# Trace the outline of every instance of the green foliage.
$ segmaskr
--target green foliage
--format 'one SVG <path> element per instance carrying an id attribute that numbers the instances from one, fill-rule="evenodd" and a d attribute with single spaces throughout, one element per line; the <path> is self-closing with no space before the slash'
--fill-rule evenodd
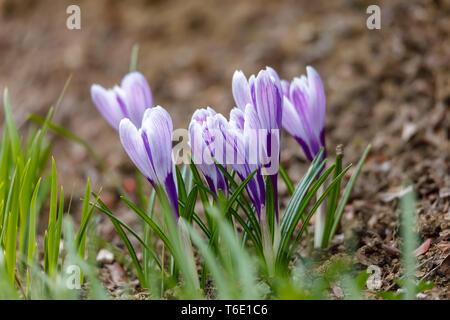
<path id="1" fill-rule="evenodd" d="M 46 171 L 50 157 L 50 145 L 45 137 L 53 114 L 53 107 L 43 121 L 41 130 L 30 129 L 26 140 L 23 140 L 15 124 L 7 90 L 4 90 L 3 101 L 5 116 L 5 123 L 0 146 L 0 268 L 1 298 L 7 299 L 28 298 L 38 299 L 45 298 L 79 298 L 79 292 L 68 289 L 63 280 L 64 275 L 62 262 L 72 254 L 67 249 L 69 245 L 79 247 L 78 243 L 65 241 L 66 246 L 62 246 L 62 238 L 64 207 L 64 195 L 63 188 L 58 186 L 55 160 L 52 158 L 50 176 Z M 44 267 L 40 266 L 41 257 L 38 253 L 38 244 L 37 229 L 42 208 L 50 196 L 47 228 L 44 234 L 44 240 L 42 244 L 44 249 L 43 255 Z M 93 209 L 84 211 L 82 215 L 83 227 L 88 224 Z M 80 268 L 93 276 L 92 270 L 85 261 Z M 82 239 L 86 238 L 86 228 L 80 228 L 79 235 Z M 61 100 L 60 96 L 57 107 Z"/>

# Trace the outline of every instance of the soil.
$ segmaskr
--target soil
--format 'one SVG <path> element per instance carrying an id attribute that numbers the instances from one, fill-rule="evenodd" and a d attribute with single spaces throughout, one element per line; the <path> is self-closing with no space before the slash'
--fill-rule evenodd
<path id="1" fill-rule="evenodd" d="M 164 106 L 172 115 L 175 127 L 186 128 L 194 109 L 208 105 L 227 115 L 234 105 L 231 93 L 231 80 L 234 70 L 241 69 L 248 75 L 268 65 L 274 67 L 282 78 L 290 79 L 304 73 L 307 65 L 313 65 L 323 78 L 327 96 L 326 140 L 330 156 L 338 144 L 344 144 L 345 162 L 357 162 L 365 147 L 371 142 L 373 148 L 345 210 L 341 233 L 355 231 L 358 239 L 356 259 L 362 269 L 374 263 L 382 269 L 383 289 L 396 290 L 394 281 L 399 275 L 398 199 L 403 182 L 411 182 L 416 192 L 421 249 L 417 251 L 420 262 L 418 278 L 435 281 L 435 288 L 425 292 L 424 299 L 450 299 L 450 253 L 450 0 L 324 1 L 268 1 L 184 1 L 180 0 L 92 1 L 76 1 L 81 9 L 81 30 L 68 30 L 66 9 L 73 1 L 0 0 L 0 88 L 8 86 L 16 119 L 23 126 L 29 113 L 45 114 L 55 102 L 68 76 L 72 74 L 71 83 L 53 120 L 85 139 L 127 189 L 133 193 L 135 169 L 124 153 L 117 135 L 100 116 L 91 101 L 89 89 L 94 82 L 110 88 L 128 72 L 132 44 L 140 44 L 138 68 L 147 78 L 152 88 L 155 103 Z M 126 222 L 134 226 L 136 218 L 120 201 L 111 180 L 96 164 L 93 158 L 79 145 L 55 135 L 52 140 L 53 152 L 62 183 L 69 196 L 73 189 L 75 199 L 83 197 L 85 181 L 90 177 L 96 190 L 103 187 L 102 198 Z M 305 171 L 307 163 L 301 149 L 292 138 L 284 134 L 282 160 L 294 182 L 298 181 Z M 377 3 L 381 9 L 381 30 L 369 30 L 366 26 L 366 7 Z M 105 218 L 100 224 L 100 235 L 121 247 L 112 226 Z M 126 274 L 117 263 L 103 270 L 110 280 Z M 72 211 L 76 215 L 80 208 L 75 200 Z"/>

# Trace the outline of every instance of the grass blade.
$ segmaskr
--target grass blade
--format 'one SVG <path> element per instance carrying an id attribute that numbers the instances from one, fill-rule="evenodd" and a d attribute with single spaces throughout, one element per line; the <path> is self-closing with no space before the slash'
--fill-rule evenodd
<path id="1" fill-rule="evenodd" d="M 334 215 L 333 224 L 328 238 L 331 239 L 333 238 L 336 232 L 343 214 L 346 203 L 347 204 L 349 197 L 358 177 L 364 163 L 371 149 L 371 144 L 366 149 L 356 167 L 354 172 L 346 186 L 340 201 L 337 207 L 336 211 Z"/>

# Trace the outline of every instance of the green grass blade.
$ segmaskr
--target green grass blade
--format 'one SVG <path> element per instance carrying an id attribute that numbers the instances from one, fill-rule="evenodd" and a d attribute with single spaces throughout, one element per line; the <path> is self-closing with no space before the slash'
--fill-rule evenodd
<path id="1" fill-rule="evenodd" d="M 291 250 L 289 251 L 288 258 L 292 255 L 295 248 L 304 230 L 306 230 L 309 221 L 320 205 L 334 188 L 336 184 L 340 182 L 342 178 L 349 169 L 350 169 L 351 165 L 349 165 L 336 177 L 334 178 L 330 184 L 325 190 L 324 192 L 319 198 L 311 210 L 304 222 L 291 246 Z"/>
<path id="2" fill-rule="evenodd" d="M 136 206 L 130 201 L 124 197 L 122 196 L 121 198 L 134 212 L 138 214 L 138 216 L 146 222 L 151 228 L 161 239 L 167 247 L 168 247 L 169 251 L 173 253 L 173 249 L 172 245 L 169 240 L 159 226 L 148 216 L 140 209 Z"/>
<path id="3" fill-rule="evenodd" d="M 287 172 L 285 168 L 280 164 L 279 167 L 279 171 L 280 175 L 285 183 L 289 194 L 291 197 L 293 194 L 295 189 L 294 185 Z"/>
<path id="4" fill-rule="evenodd" d="M 413 229 L 417 226 L 416 215 L 416 203 L 412 185 L 403 190 L 405 190 L 400 198 L 401 216 L 401 220 L 400 230 L 402 241 L 401 259 L 402 263 L 404 283 L 403 287 L 404 291 L 404 299 L 409 300 L 416 299 L 416 280 L 417 259 L 413 252 L 419 246 L 417 234 Z"/>
<path id="5" fill-rule="evenodd" d="M 341 183 L 340 179 L 334 187 L 330 192 L 329 200 L 327 206 L 327 211 L 324 228 L 321 246 L 323 248 L 327 248 L 329 243 L 330 230 L 331 230 L 333 224 L 334 216 L 339 199 Z M 342 157 L 339 153 L 336 157 L 335 165 L 335 169 L 333 175 L 333 180 L 341 173 L 342 169 Z"/>
<path id="6" fill-rule="evenodd" d="M 29 230 L 28 240 L 28 244 L 27 263 L 30 265 L 35 253 L 37 248 L 36 239 L 36 223 L 37 209 L 36 205 L 37 195 L 40 187 L 41 179 L 42 178 L 40 178 L 37 183 L 32 196 L 30 206 L 30 214 L 29 225 L 28 232 Z"/>
<path id="7" fill-rule="evenodd" d="M 233 205 L 236 200 L 240 195 L 250 180 L 251 180 L 258 170 L 259 169 L 256 169 L 235 189 L 229 200 L 228 200 L 224 211 L 227 212 L 228 212 L 229 208 Z"/>
<path id="8" fill-rule="evenodd" d="M 137 69 L 137 65 L 139 53 L 139 44 L 134 44 L 132 48 L 132 54 L 131 52 L 129 71 L 131 72 L 135 72 Z"/>
<path id="9" fill-rule="evenodd" d="M 353 174 L 350 179 L 345 188 L 342 196 L 337 207 L 334 215 L 333 224 L 328 237 L 331 240 L 334 236 L 336 232 L 343 214 L 346 205 L 349 199 L 352 190 L 355 184 L 364 163 L 371 149 L 371 144 L 366 149 L 357 165 Z"/>

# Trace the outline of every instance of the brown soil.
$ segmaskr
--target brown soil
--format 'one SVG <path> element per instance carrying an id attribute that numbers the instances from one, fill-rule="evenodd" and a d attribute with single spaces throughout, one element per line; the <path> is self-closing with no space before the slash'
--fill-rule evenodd
<path id="1" fill-rule="evenodd" d="M 117 135 L 98 114 L 90 99 L 89 89 L 92 82 L 112 87 L 128 70 L 130 53 L 133 43 L 141 44 L 138 69 L 145 74 L 152 88 L 155 103 L 167 107 L 177 127 L 186 127 L 194 110 L 207 104 L 227 115 L 232 106 L 231 79 L 234 69 L 243 69 L 247 76 L 270 64 L 284 78 L 290 79 L 305 72 L 305 65 L 313 65 L 324 79 L 327 95 L 327 146 L 331 156 L 336 145 L 342 143 L 345 147 L 345 162 L 356 162 L 367 144 L 372 143 L 373 149 L 353 193 L 343 219 L 343 230 L 356 230 L 359 241 L 356 257 L 361 267 L 375 264 L 383 268 L 383 288 L 396 289 L 393 281 L 399 274 L 398 197 L 402 182 L 411 181 L 417 194 L 421 242 L 431 239 L 429 250 L 419 256 L 421 265 L 418 277 L 436 282 L 436 288 L 426 293 L 426 299 L 449 299 L 450 259 L 450 125 L 450 0 L 324 1 L 186 1 L 176 0 L 104 1 L 77 1 L 82 13 L 82 29 L 71 31 L 66 28 L 66 9 L 73 1 L 0 0 L 0 88 L 8 86 L 16 118 L 23 123 L 30 112 L 44 115 L 59 94 L 69 74 L 73 75 L 69 89 L 56 115 L 55 122 L 66 127 L 89 142 L 105 163 L 123 181 L 128 181 L 132 190 L 134 169 L 122 149 Z M 103 199 L 117 211 L 126 222 L 133 224 L 136 218 L 122 206 L 109 178 L 99 170 L 91 156 L 80 146 L 56 136 L 52 148 L 62 182 L 69 195 L 73 187 L 75 199 L 82 197 L 85 180 L 90 176 L 96 189 L 103 187 Z M 282 159 L 294 181 L 299 181 L 307 166 L 301 149 L 292 138 L 285 135 Z M 366 29 L 366 7 L 377 2 L 381 6 L 382 30 Z M 101 236 L 117 243 L 111 224 L 101 223 Z"/>

